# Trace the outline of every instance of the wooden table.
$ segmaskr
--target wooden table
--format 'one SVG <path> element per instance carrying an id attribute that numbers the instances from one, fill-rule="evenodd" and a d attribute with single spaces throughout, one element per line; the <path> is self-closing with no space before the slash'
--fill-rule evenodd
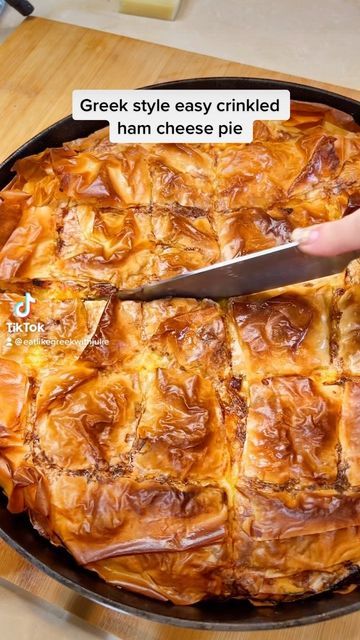
<path id="1" fill-rule="evenodd" d="M 253 67 L 95 31 L 36 18 L 28 18 L 0 48 L 1 85 L 0 90 L 0 161 L 21 144 L 50 124 L 71 112 L 71 93 L 73 89 L 109 89 L 137 87 L 157 82 L 185 78 L 207 76 L 254 76 L 297 81 L 329 89 L 360 100 L 360 91 L 328 85 Z M 109 631 L 123 640 L 314 640 L 360 639 L 360 613 L 324 623 L 290 630 L 245 633 L 194 631 L 170 627 L 115 613 L 88 601 L 39 572 L 6 545 L 0 541 L 0 576 L 24 589 L 81 617 L 100 628 Z"/>

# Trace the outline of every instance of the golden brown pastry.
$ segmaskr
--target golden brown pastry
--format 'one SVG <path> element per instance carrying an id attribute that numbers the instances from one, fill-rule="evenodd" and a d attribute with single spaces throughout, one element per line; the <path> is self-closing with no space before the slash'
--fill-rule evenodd
<path id="1" fill-rule="evenodd" d="M 300 486 L 335 482 L 337 477 L 338 454 L 336 447 L 338 440 L 338 427 L 341 413 L 342 389 L 339 385 L 324 385 L 310 378 L 300 376 L 285 376 L 265 379 L 250 386 L 249 393 L 250 404 L 247 425 L 247 434 L 241 464 L 241 474 L 245 477 L 276 485 L 288 484 Z"/>
<path id="2" fill-rule="evenodd" d="M 240 145 L 138 145 L 110 144 L 106 130 L 16 162 L 16 176 L 0 196 L 0 480 L 12 513 L 27 511 L 34 527 L 53 544 L 67 548 L 79 564 L 117 586 L 182 605 L 208 598 L 244 597 L 256 604 L 285 602 L 334 588 L 344 580 L 354 582 L 360 559 L 360 268 L 353 262 L 345 274 L 319 281 L 222 301 L 171 299 L 142 303 L 117 299 L 116 288 L 126 289 L 289 241 L 293 228 L 340 218 L 360 203 L 360 129 L 348 116 L 322 106 L 293 103 L 290 121 L 255 122 L 253 143 Z M 35 298 L 27 318 L 19 319 L 14 312 L 27 291 Z"/>
<path id="3" fill-rule="evenodd" d="M 241 298 L 234 298 L 230 303 L 232 322 L 233 350 L 236 358 L 235 367 L 239 374 L 246 370 L 249 378 L 257 378 L 259 374 L 263 377 L 274 375 L 283 375 L 299 373 L 309 373 L 323 368 L 329 375 L 330 361 L 329 339 L 330 341 L 329 312 L 331 297 L 331 285 L 310 285 L 283 288 L 275 293 L 263 293 Z"/>
<path id="4" fill-rule="evenodd" d="M 359 449 L 360 427 L 359 416 L 360 380 L 346 380 L 344 387 L 344 392 L 342 420 L 340 426 L 340 440 L 344 465 L 346 469 L 346 477 L 351 486 L 360 486 L 360 460 Z"/>

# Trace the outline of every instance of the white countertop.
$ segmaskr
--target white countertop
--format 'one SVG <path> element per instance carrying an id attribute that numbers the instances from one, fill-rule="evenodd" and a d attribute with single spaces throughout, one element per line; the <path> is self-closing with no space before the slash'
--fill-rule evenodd
<path id="1" fill-rule="evenodd" d="M 267 0 L 182 0 L 182 5 L 176 20 L 171 22 L 126 15 L 118 13 L 119 0 L 31 0 L 35 7 L 35 15 L 145 40 L 222 58 L 327 82 L 360 89 L 360 0 Z M 5 37 L 22 18 L 8 7 L 0 20 L 0 37 Z"/>

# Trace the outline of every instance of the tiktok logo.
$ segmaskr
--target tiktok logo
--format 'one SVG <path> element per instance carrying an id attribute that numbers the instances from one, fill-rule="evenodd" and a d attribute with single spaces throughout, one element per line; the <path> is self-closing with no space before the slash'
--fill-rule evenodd
<path id="1" fill-rule="evenodd" d="M 30 293 L 26 291 L 25 296 L 25 300 L 17 303 L 14 306 L 13 312 L 15 316 L 19 318 L 23 318 L 27 317 L 30 313 L 31 307 L 31 303 L 37 302 L 36 301 L 36 299 L 32 297 Z"/>

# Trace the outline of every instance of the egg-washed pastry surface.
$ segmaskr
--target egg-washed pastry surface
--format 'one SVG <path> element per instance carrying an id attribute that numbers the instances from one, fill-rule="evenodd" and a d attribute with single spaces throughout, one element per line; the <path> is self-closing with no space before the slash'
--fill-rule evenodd
<path id="1" fill-rule="evenodd" d="M 111 144 L 107 128 L 90 136 L 16 161 L 14 179 L 0 194 L 0 280 L 20 281 L 33 279 L 75 282 L 84 286 L 104 284 L 126 289 L 251 252 L 287 242 L 294 228 L 339 218 L 360 203 L 360 129 L 348 115 L 326 107 L 293 102 L 289 121 L 257 121 L 254 126 L 254 141 L 250 144 L 131 144 Z"/>
<path id="2" fill-rule="evenodd" d="M 117 300 L 114 287 L 130 287 L 288 241 L 293 228 L 339 218 L 360 203 L 360 132 L 347 116 L 322 107 L 294 104 L 290 121 L 255 123 L 254 142 L 248 145 L 113 145 L 104 131 L 17 162 L 15 179 L 1 194 L 0 243 L 0 482 L 13 514 L 27 510 L 34 528 L 54 544 L 64 546 L 80 564 L 115 585 L 178 604 L 191 604 L 207 598 L 246 598 L 257 604 L 293 600 L 356 581 L 360 560 L 360 268 L 353 262 L 345 274 L 302 285 L 222 301 L 170 299 L 144 303 Z M 35 299 L 26 318 L 17 317 L 15 311 L 27 291 Z"/>

